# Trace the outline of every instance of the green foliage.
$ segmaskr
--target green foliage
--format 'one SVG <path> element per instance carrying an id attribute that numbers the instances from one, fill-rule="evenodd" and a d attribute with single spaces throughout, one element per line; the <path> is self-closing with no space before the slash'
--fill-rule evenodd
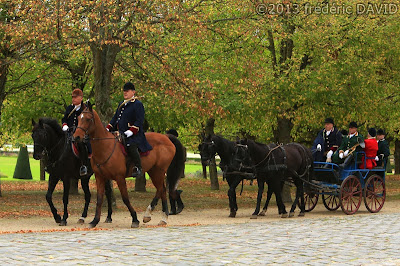
<path id="1" fill-rule="evenodd" d="M 26 145 L 19 148 L 21 149 L 20 150 L 18 156 L 17 162 L 14 173 L 13 178 L 18 179 L 32 179 L 32 175 L 29 162 L 29 157 Z"/>

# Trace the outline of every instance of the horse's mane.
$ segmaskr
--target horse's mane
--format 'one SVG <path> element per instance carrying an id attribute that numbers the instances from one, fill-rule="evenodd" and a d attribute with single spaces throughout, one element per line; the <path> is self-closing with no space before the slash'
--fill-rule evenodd
<path id="1" fill-rule="evenodd" d="M 60 136 L 65 134 L 64 133 L 61 127 L 58 123 L 57 120 L 50 118 L 49 118 L 44 117 L 39 119 L 39 122 L 43 122 L 42 123 L 47 125 L 53 129 L 56 133 L 56 134 Z"/>

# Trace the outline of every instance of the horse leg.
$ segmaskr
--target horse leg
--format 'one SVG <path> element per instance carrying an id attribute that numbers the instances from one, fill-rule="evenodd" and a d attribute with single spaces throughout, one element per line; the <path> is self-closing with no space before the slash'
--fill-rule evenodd
<path id="1" fill-rule="evenodd" d="M 63 193 L 63 198 L 64 212 L 63 217 L 59 225 L 61 226 L 65 226 L 67 225 L 68 211 L 69 196 L 70 184 L 70 179 L 68 178 L 64 178 L 63 181 L 63 188 L 64 186 Z"/>
<path id="2" fill-rule="evenodd" d="M 155 208 L 155 207 L 158 203 L 159 198 L 157 196 L 155 197 L 154 197 L 152 201 L 148 207 L 147 206 L 143 219 L 144 224 L 145 223 L 149 223 L 147 222 L 151 221 L 151 216 L 152 212 Z"/>
<path id="3" fill-rule="evenodd" d="M 279 212 L 280 213 L 282 218 L 287 218 L 288 216 L 285 206 L 283 202 L 282 195 L 282 190 L 284 182 L 280 182 L 280 184 L 276 184 L 274 181 L 274 187 L 273 189 L 275 194 L 276 200 L 278 206 Z"/>
<path id="4" fill-rule="evenodd" d="M 101 212 L 105 188 L 105 179 L 101 177 L 97 177 L 96 175 L 97 198 L 97 199 L 95 215 L 94 219 L 89 223 L 89 227 L 92 228 L 96 227 L 100 220 Z"/>
<path id="5" fill-rule="evenodd" d="M 170 187 L 169 194 L 169 199 L 171 207 L 171 210 L 170 215 L 176 215 L 177 213 L 176 204 L 177 194 L 178 194 L 176 190 L 174 190 L 171 188 Z"/>
<path id="6" fill-rule="evenodd" d="M 111 219 L 112 213 L 112 181 L 110 180 L 106 180 L 105 185 L 105 192 L 107 200 L 108 210 L 107 219 L 106 217 L 105 223 L 112 223 L 112 217 Z"/>
<path id="7" fill-rule="evenodd" d="M 265 216 L 266 214 L 267 209 L 271 198 L 272 196 L 273 191 L 270 185 L 268 185 L 267 196 L 267 198 L 264 206 L 262 211 L 259 214 L 259 216 Z"/>
<path id="8" fill-rule="evenodd" d="M 304 186 L 303 182 L 300 182 L 299 186 L 300 202 L 300 211 L 299 216 L 305 216 L 305 207 L 304 190 Z"/>
<path id="9" fill-rule="evenodd" d="M 121 194 L 122 199 L 124 203 L 127 207 L 130 212 L 132 219 L 131 229 L 132 228 L 138 228 L 139 226 L 139 222 L 137 218 L 137 214 L 130 202 L 127 189 L 126 181 L 124 177 L 123 176 L 121 177 L 117 177 L 116 180 L 117 184 Z"/>
<path id="10" fill-rule="evenodd" d="M 81 186 L 84 192 L 85 203 L 84 208 L 84 209 L 80 218 L 78 221 L 79 224 L 83 224 L 85 221 L 85 220 L 87 217 L 88 208 L 90 203 L 91 197 L 91 195 L 89 187 L 89 177 L 82 177 L 81 180 Z"/>
<path id="11" fill-rule="evenodd" d="M 262 196 L 264 189 L 264 180 L 262 178 L 258 178 L 257 176 L 258 188 L 257 203 L 256 208 L 254 212 L 251 217 L 251 219 L 257 219 L 257 216 L 260 211 L 260 207 L 262 198 Z"/>
<path id="12" fill-rule="evenodd" d="M 227 178 L 227 179 L 229 186 L 228 194 L 229 200 L 230 213 L 229 217 L 233 217 L 234 218 L 238 209 L 236 197 L 236 188 L 239 184 L 241 180 L 241 178 L 236 177 L 232 180 L 231 178 Z"/>
<path id="13" fill-rule="evenodd" d="M 182 195 L 180 194 L 184 191 L 180 190 L 176 190 L 177 194 L 176 193 L 177 197 L 176 199 L 177 205 L 177 210 L 176 214 L 177 214 L 181 213 L 184 208 L 184 205 L 180 195 Z"/>
<path id="14" fill-rule="evenodd" d="M 50 173 L 48 184 L 48 189 L 46 195 L 46 199 L 49 205 L 54 218 L 56 223 L 60 223 L 61 221 L 61 217 L 57 212 L 57 210 L 54 205 L 52 200 L 52 196 L 55 188 L 59 180 L 60 179 L 56 178 L 51 174 Z"/>

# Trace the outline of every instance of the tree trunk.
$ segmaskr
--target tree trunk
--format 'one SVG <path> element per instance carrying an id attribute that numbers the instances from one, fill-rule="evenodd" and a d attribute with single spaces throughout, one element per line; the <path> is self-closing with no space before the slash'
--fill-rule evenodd
<path id="1" fill-rule="evenodd" d="M 70 189 L 69 194 L 72 195 L 77 195 L 79 194 L 78 187 L 78 182 L 79 180 L 75 178 L 71 178 L 70 181 Z"/>
<path id="2" fill-rule="evenodd" d="M 276 142 L 286 144 L 292 142 L 291 133 L 292 127 L 293 129 L 293 124 L 290 119 L 284 118 L 278 118 L 277 125 L 278 123 L 277 128 L 274 132 L 274 137 Z M 290 186 L 285 183 L 282 190 L 282 198 L 284 202 L 292 202 L 292 200 L 290 192 Z"/>
<path id="3" fill-rule="evenodd" d="M 140 176 L 136 177 L 135 182 L 135 191 L 138 192 L 146 192 L 146 182 L 145 173 L 142 173 Z"/>
<path id="4" fill-rule="evenodd" d="M 213 158 L 210 163 L 209 168 L 210 177 L 211 187 L 212 190 L 219 190 L 218 176 L 217 174 L 216 163 L 215 158 Z M 205 132 L 206 136 L 209 135 L 214 135 L 214 131 L 215 119 L 213 118 L 211 118 L 207 120 L 205 128 Z"/>
<path id="5" fill-rule="evenodd" d="M 110 96 L 110 92 L 112 76 L 112 73 L 116 57 L 116 56 L 121 49 L 118 45 L 109 45 L 101 47 L 98 47 L 94 45 L 91 45 L 91 50 L 93 55 L 94 83 L 96 110 L 101 120 L 104 124 L 108 123 L 112 116 L 113 112 L 111 105 Z"/>
<path id="6" fill-rule="evenodd" d="M 202 165 L 203 173 L 203 178 L 206 179 L 207 179 L 207 166 L 206 165 Z"/>
<path id="7" fill-rule="evenodd" d="M 400 174 L 400 140 L 396 139 L 395 142 L 394 161 L 395 163 L 395 174 Z"/>

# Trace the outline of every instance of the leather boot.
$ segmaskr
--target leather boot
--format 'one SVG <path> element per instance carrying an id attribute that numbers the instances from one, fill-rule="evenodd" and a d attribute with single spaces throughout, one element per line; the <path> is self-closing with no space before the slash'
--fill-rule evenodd
<path id="1" fill-rule="evenodd" d="M 134 164 L 132 175 L 132 177 L 136 177 L 140 175 L 141 175 L 142 171 L 141 160 L 139 152 L 136 144 L 131 144 L 131 145 L 127 147 L 129 157 L 130 157 Z"/>

